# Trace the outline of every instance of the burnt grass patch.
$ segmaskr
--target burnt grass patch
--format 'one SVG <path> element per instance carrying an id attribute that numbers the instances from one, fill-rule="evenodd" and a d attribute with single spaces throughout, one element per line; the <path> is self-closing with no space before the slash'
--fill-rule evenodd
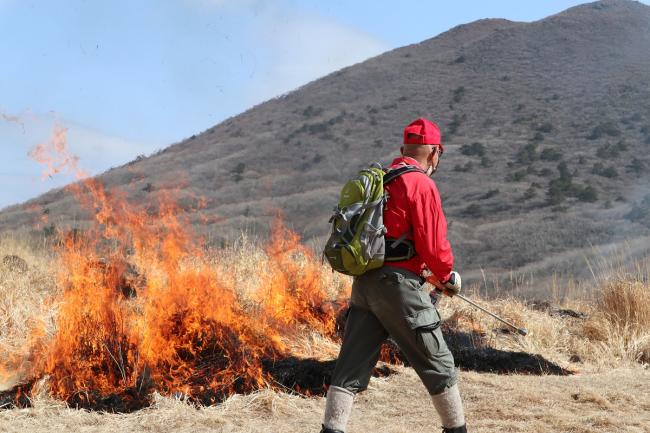
<path id="1" fill-rule="evenodd" d="M 263 365 L 273 378 L 275 382 L 288 392 L 295 392 L 303 395 L 314 396 L 324 396 L 330 383 L 333 372 L 336 364 L 336 360 L 323 361 L 311 359 L 301 359 L 293 357 L 273 361 L 265 361 Z M 387 377 L 397 372 L 387 365 L 383 364 L 377 366 L 373 371 L 373 377 Z"/>
<path id="2" fill-rule="evenodd" d="M 557 364 L 544 358 L 540 355 L 517 351 L 508 351 L 496 349 L 488 346 L 485 335 L 475 331 L 469 332 L 462 331 L 448 323 L 442 323 L 442 329 L 445 340 L 454 357 L 456 367 L 477 372 L 500 374 L 556 375 L 572 375 L 572 371 L 563 368 Z M 409 367 L 409 363 L 396 344 L 389 338 L 383 347 L 390 353 L 390 359 L 397 361 Z M 343 335 L 347 313 L 347 308 L 340 311 L 337 317 L 337 324 L 336 328 L 339 335 Z"/>
<path id="3" fill-rule="evenodd" d="M 454 356 L 456 366 L 461 369 L 495 374 L 562 375 L 569 375 L 574 373 L 538 355 L 523 352 L 499 350 L 488 346 L 485 335 L 475 331 L 469 332 L 462 331 L 447 323 L 442 323 L 442 328 L 446 343 Z M 273 388 L 289 393 L 306 396 L 325 396 L 337 361 L 335 360 L 324 361 L 313 359 L 305 359 L 289 356 L 262 360 L 261 367 L 265 376 Z M 70 407 L 95 411 L 118 413 L 129 413 L 151 406 L 151 394 L 158 388 L 148 376 L 145 371 L 137 386 L 128 388 L 118 393 L 103 395 L 97 391 L 87 390 L 75 392 L 66 402 Z M 184 398 L 196 405 L 211 405 L 220 403 L 233 393 L 248 393 L 252 390 L 235 381 L 228 389 L 212 390 L 209 386 L 212 368 L 208 368 L 192 380 L 192 396 L 187 396 L 181 393 L 161 391 L 176 398 Z M 33 406 L 30 396 L 36 379 L 0 393 L 0 409 L 25 408 Z M 395 343 L 389 338 L 382 347 L 382 360 L 392 363 L 410 365 Z M 386 377 L 394 374 L 395 370 L 385 363 L 380 363 L 373 371 L 373 377 Z M 342 308 L 337 316 L 336 333 L 342 336 L 345 326 L 347 308 Z M 215 353 L 211 354 L 203 353 L 201 357 L 204 364 L 216 364 Z"/>
<path id="4" fill-rule="evenodd" d="M 443 324 L 443 333 L 447 344 L 454 357 L 456 367 L 461 369 L 484 373 L 503 374 L 548 375 L 558 375 L 562 376 L 574 374 L 571 370 L 565 369 L 553 362 L 546 359 L 540 355 L 517 351 L 508 351 L 492 348 L 484 344 L 485 336 L 476 332 L 464 332 Z M 394 357 L 406 366 L 410 365 L 396 344 L 389 339 L 388 344 Z"/>
<path id="5" fill-rule="evenodd" d="M 272 387 L 288 393 L 306 396 L 325 396 L 335 367 L 336 360 L 323 361 L 312 359 L 302 359 L 294 357 L 288 357 L 262 361 L 263 370 L 272 380 Z M 96 391 L 78 391 L 65 402 L 72 408 L 111 413 L 130 413 L 151 406 L 151 395 L 154 390 L 153 384 L 147 380 L 143 379 L 143 386 L 133 387 L 128 388 L 119 393 L 104 395 Z M 0 409 L 27 408 L 32 407 L 31 394 L 34 382 L 29 382 L 0 393 Z M 206 380 L 206 392 L 196 394 L 190 397 L 179 393 L 173 393 L 172 397 L 183 398 L 196 405 L 210 405 L 217 404 L 225 400 L 231 394 L 222 390 L 216 391 L 208 389 Z M 395 370 L 383 364 L 374 368 L 373 377 L 385 377 L 395 374 Z"/>
<path id="6" fill-rule="evenodd" d="M 455 364 L 458 368 L 484 373 L 505 374 L 550 375 L 564 376 L 574 374 L 569 370 L 565 369 L 553 362 L 546 359 L 540 355 L 517 351 L 511 351 L 499 350 L 482 344 L 484 337 L 477 332 L 465 332 L 446 326 L 442 329 L 447 343 L 454 356 Z"/>

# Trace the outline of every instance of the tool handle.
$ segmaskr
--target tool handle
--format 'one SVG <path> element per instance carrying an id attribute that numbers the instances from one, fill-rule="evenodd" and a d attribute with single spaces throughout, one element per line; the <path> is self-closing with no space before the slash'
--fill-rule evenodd
<path id="1" fill-rule="evenodd" d="M 507 325 L 517 331 L 520 335 L 525 336 L 528 334 L 528 330 L 525 328 L 520 328 L 486 309 L 463 295 L 457 293 L 456 296 L 472 305 L 482 311 L 501 322 Z"/>

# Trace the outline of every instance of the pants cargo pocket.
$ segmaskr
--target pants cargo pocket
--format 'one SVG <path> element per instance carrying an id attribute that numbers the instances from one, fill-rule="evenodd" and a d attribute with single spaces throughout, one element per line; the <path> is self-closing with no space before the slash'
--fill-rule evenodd
<path id="1" fill-rule="evenodd" d="M 435 356 L 441 349 L 441 342 L 435 332 L 440 326 L 440 316 L 435 308 L 428 308 L 414 313 L 406 318 L 409 325 L 414 332 L 418 348 L 429 358 Z"/>

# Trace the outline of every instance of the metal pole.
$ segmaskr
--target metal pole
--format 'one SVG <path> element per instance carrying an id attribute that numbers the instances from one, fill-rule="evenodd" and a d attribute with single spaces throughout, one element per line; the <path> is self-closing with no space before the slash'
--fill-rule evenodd
<path id="1" fill-rule="evenodd" d="M 460 294 L 455 294 L 454 296 L 458 297 L 463 300 L 496 319 L 505 324 L 516 330 L 520 335 L 525 336 L 528 334 L 528 330 L 525 328 L 520 328 L 491 312 L 464 296 Z"/>

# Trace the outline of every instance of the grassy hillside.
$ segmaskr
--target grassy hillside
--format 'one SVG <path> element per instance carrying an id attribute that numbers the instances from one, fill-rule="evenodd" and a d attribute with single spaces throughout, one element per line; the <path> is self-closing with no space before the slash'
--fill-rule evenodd
<path id="1" fill-rule="evenodd" d="M 617 255 L 637 257 L 647 254 L 650 231 L 650 157 L 650 7 L 633 1 L 607 0 L 579 6 L 534 23 L 518 23 L 501 20 L 482 20 L 455 28 L 432 39 L 397 49 L 341 70 L 280 97 L 264 103 L 184 141 L 98 176 L 106 185 L 126 190 L 130 199 L 154 210 L 159 199 L 173 193 L 182 207 L 192 212 L 192 222 L 216 245 L 226 244 L 243 230 L 266 236 L 271 219 L 281 209 L 289 225 L 318 247 L 328 231 L 327 219 L 343 180 L 371 161 L 389 162 L 399 147 L 403 126 L 417 116 L 427 116 L 441 123 L 447 150 L 436 180 L 443 195 L 458 266 L 471 281 L 482 281 L 492 291 L 520 288 L 522 294 L 540 289 L 540 278 L 556 275 L 582 278 L 591 274 L 586 260 L 606 254 L 631 239 Z M 0 215 L 0 229 L 11 230 L 37 222 L 45 214 L 56 227 L 84 226 L 89 214 L 80 211 L 70 192 L 58 189 L 24 204 L 5 209 Z"/>

